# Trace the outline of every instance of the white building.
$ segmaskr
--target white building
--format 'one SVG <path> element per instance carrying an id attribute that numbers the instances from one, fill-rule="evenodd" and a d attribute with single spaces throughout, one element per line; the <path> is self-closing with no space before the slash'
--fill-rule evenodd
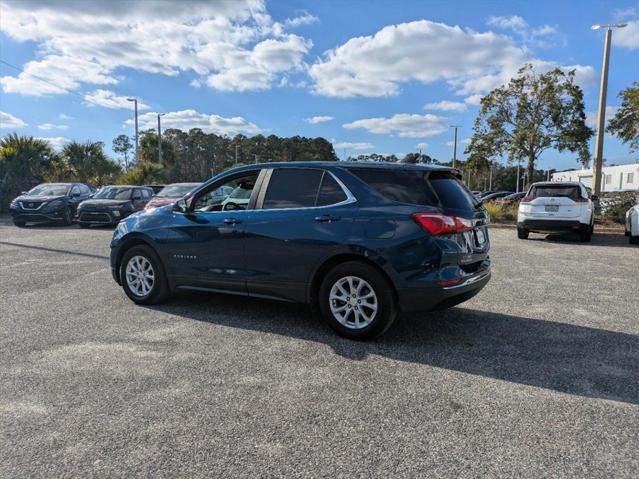
<path id="1" fill-rule="evenodd" d="M 624 191 L 639 191 L 639 163 L 631 164 L 615 166 L 603 166 L 601 189 L 602 192 Z M 552 175 L 552 181 L 578 181 L 589 187 L 592 187 L 593 177 L 593 169 L 583 169 L 581 170 L 571 170 L 554 173 Z"/>

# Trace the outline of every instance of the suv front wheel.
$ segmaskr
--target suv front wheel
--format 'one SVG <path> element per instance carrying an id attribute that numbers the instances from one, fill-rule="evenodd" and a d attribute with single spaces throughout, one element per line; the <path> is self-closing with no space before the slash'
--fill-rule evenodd
<path id="1" fill-rule="evenodd" d="M 323 317 L 330 327 L 342 336 L 351 339 L 368 339 L 376 337 L 384 333 L 394 322 L 398 313 L 393 287 L 383 274 L 370 265 L 356 261 L 349 261 L 336 266 L 326 275 L 321 285 L 319 295 L 319 307 Z"/>
<path id="2" fill-rule="evenodd" d="M 120 280 L 123 288 L 127 296 L 136 303 L 141 304 L 154 304 L 163 300 L 168 294 L 168 285 L 161 262 L 155 252 L 150 247 L 143 245 L 131 247 L 123 256 L 120 268 Z"/>

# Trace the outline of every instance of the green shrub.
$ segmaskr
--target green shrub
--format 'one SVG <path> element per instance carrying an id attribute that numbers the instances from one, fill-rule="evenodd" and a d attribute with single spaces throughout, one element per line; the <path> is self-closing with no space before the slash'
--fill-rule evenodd
<path id="1" fill-rule="evenodd" d="M 493 202 L 489 202 L 484 205 L 490 216 L 491 222 L 502 223 L 506 223 L 515 222 L 517 217 L 518 207 L 517 203 L 509 205 L 503 205 Z"/>
<path id="2" fill-rule="evenodd" d="M 600 220 L 609 221 L 623 224 L 625 221 L 625 215 L 628 210 L 638 202 L 638 192 L 624 191 L 626 192 L 618 192 L 602 193 L 599 203 L 598 214 Z"/>

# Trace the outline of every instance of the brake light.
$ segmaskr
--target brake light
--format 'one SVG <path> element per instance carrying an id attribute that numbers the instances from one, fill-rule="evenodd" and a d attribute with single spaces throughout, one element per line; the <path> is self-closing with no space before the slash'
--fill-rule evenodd
<path id="1" fill-rule="evenodd" d="M 523 203 L 527 203 L 533 201 L 535 198 L 535 196 L 531 195 L 527 195 L 523 197 L 520 202 Z"/>
<path id="2" fill-rule="evenodd" d="M 413 220 L 415 221 L 430 234 L 434 236 L 452 234 L 471 230 L 473 226 L 472 224 L 472 220 L 455 216 L 450 216 L 437 213 L 414 213 L 412 216 Z"/>
<path id="3" fill-rule="evenodd" d="M 578 198 L 574 198 L 573 201 L 578 202 L 588 202 L 588 199 L 586 198 L 580 197 L 576 197 Z"/>

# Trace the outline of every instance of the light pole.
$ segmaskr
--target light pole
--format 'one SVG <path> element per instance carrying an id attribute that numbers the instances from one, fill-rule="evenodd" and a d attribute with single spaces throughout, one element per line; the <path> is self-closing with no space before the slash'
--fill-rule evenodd
<path id="1" fill-rule="evenodd" d="M 455 168 L 456 166 L 457 141 L 457 137 L 458 129 L 461 125 L 450 125 L 450 128 L 454 128 L 454 132 L 453 153 L 453 160 L 452 167 Z"/>
<path id="2" fill-rule="evenodd" d="M 138 102 L 137 98 L 127 98 L 128 101 L 130 101 L 134 102 L 135 120 L 135 152 L 136 164 L 139 160 L 139 146 L 138 123 Z"/>
<path id="3" fill-rule="evenodd" d="M 605 115 L 608 75 L 611 38 L 613 28 L 623 28 L 628 24 L 610 24 L 608 25 L 596 24 L 591 27 L 594 30 L 605 28 L 606 30 L 604 46 L 604 51 L 598 108 L 597 129 L 596 135 L 593 180 L 594 184 L 593 186 L 594 194 L 600 196 L 601 185 L 603 148 L 605 121 Z"/>
<path id="4" fill-rule="evenodd" d="M 157 116 L 157 120 L 158 142 L 158 163 L 161 167 L 162 165 L 162 156 L 161 135 L 161 116 L 162 116 L 166 115 L 163 113 L 158 113 Z"/>

